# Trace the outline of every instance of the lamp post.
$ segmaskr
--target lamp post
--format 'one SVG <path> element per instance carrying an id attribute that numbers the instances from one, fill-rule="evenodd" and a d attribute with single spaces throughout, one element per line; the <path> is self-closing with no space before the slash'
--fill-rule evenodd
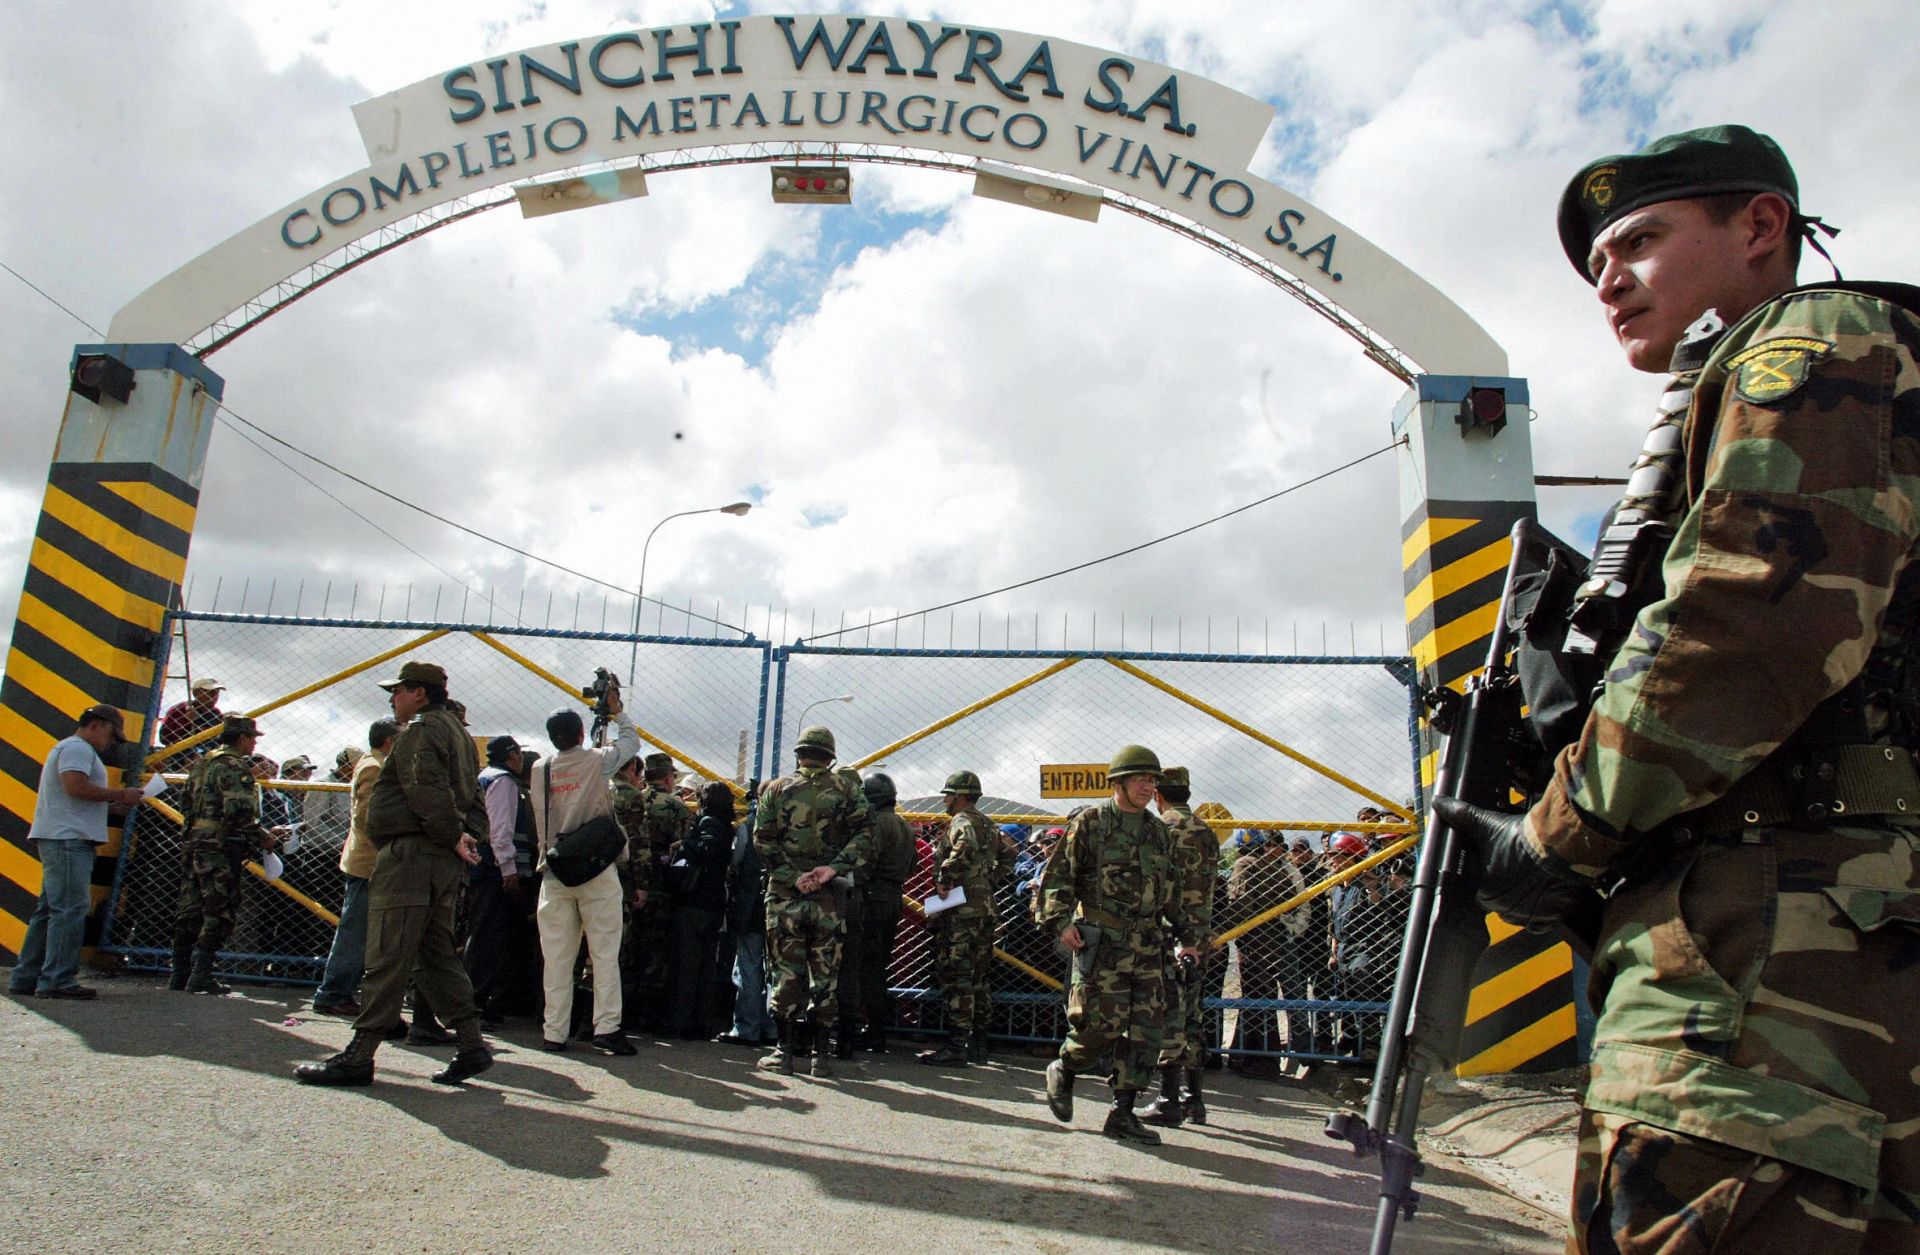
<path id="1" fill-rule="evenodd" d="M 802 710 L 796 726 L 803 729 L 807 726 L 806 717 L 811 710 L 819 705 L 833 703 L 852 703 L 855 699 L 854 695 L 849 694 L 829 697 L 817 700 L 806 705 Z"/>
<path id="2" fill-rule="evenodd" d="M 648 552 L 653 537 L 665 523 L 674 519 L 708 513 L 721 513 L 736 517 L 745 516 L 751 508 L 751 502 L 738 501 L 724 506 L 684 511 L 670 514 L 657 522 L 649 532 L 643 545 L 642 558 L 636 592 L 636 606 L 634 615 L 632 633 L 635 639 L 632 643 L 627 683 L 629 690 L 633 686 L 637 664 L 637 638 L 640 633 L 640 623 L 644 599 L 644 583 Z"/>

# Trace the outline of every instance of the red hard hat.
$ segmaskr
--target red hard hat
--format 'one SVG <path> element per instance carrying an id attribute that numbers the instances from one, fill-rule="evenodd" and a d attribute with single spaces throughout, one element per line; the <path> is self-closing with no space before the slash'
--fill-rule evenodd
<path id="1" fill-rule="evenodd" d="M 1335 835 L 1329 845 L 1330 852 L 1341 853 L 1363 858 L 1372 852 L 1365 839 L 1354 833 L 1343 832 Z"/>

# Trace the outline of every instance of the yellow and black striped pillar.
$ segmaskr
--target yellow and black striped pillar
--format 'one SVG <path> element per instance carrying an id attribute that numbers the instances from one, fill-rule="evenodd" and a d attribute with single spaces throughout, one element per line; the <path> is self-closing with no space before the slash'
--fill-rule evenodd
<path id="1" fill-rule="evenodd" d="M 175 344 L 79 346 L 73 363 L 101 354 L 131 370 L 132 388 L 123 402 L 102 391 L 96 400 L 70 390 L 49 474 L 0 691 L 0 960 L 17 955 L 41 882 L 40 865 L 28 836 L 43 762 L 54 743 L 75 730 L 80 709 L 104 701 L 125 711 L 128 738 L 144 742 L 153 699 L 166 609 L 183 575 L 194 524 L 207 442 L 224 381 Z M 121 837 L 117 828 L 96 865 L 87 945 L 97 942 L 98 909 L 111 885 Z"/>
<path id="2" fill-rule="evenodd" d="M 1524 379 L 1420 375 L 1396 416 L 1395 431 L 1406 438 L 1401 478 L 1404 595 L 1409 644 L 1423 687 L 1460 686 L 1484 665 L 1510 555 L 1509 530 L 1518 519 L 1535 515 L 1534 476 L 1528 430 L 1528 393 Z M 1463 1075 L 1559 1069 L 1580 1061 L 1572 956 L 1566 946 L 1511 927 L 1489 915 L 1490 947 L 1476 971 L 1459 1069 Z M 1422 789 L 1431 785 L 1435 768 L 1434 746 L 1428 745 L 1421 759 Z M 1487 393 L 1503 394 L 1504 408 Z"/>

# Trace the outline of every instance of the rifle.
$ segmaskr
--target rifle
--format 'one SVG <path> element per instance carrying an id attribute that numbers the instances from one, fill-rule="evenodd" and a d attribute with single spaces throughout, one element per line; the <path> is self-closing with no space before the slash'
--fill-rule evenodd
<path id="1" fill-rule="evenodd" d="M 1414 1218 L 1420 1197 L 1412 1182 L 1424 1171 L 1414 1133 L 1427 1078 L 1456 1066 L 1475 964 L 1489 943 L 1484 912 L 1476 902 L 1478 862 L 1466 842 L 1429 809 L 1422 851 L 1412 886 L 1406 929 L 1366 1114 L 1344 1109 L 1327 1117 L 1326 1136 L 1350 1143 L 1358 1157 L 1380 1154 L 1382 1181 L 1371 1255 L 1388 1255 L 1398 1217 Z M 1485 668 L 1458 695 L 1447 689 L 1434 696 L 1433 724 L 1445 738 L 1433 793 L 1499 809 L 1509 809 L 1510 756 L 1520 742 L 1522 699 L 1518 675 L 1511 659 L 1509 617 L 1519 576 L 1543 566 L 1545 554 L 1560 543 L 1531 520 L 1523 519 L 1511 530 L 1512 553 Z"/>

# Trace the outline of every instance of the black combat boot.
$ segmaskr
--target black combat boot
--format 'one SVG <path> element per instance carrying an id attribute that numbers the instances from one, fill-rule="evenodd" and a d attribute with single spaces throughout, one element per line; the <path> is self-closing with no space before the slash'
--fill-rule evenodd
<path id="1" fill-rule="evenodd" d="M 793 1075 L 793 1047 L 795 1034 L 793 1021 L 787 1017 L 775 1017 L 777 1040 L 773 1050 L 759 1060 L 757 1065 L 760 1069 L 774 1071 L 787 1075 Z"/>
<path id="2" fill-rule="evenodd" d="M 1071 1123 L 1073 1109 L 1073 1092 L 1076 1073 L 1067 1067 L 1062 1059 L 1055 1058 L 1045 1070 L 1046 1101 L 1054 1117 L 1064 1123 Z"/>
<path id="3" fill-rule="evenodd" d="M 1181 1069 L 1173 1065 L 1162 1065 L 1159 1070 L 1161 1088 L 1159 1097 L 1141 1117 L 1141 1123 L 1171 1128 L 1178 1128 L 1187 1118 L 1185 1107 L 1180 1088 Z"/>
<path id="4" fill-rule="evenodd" d="M 194 941 L 175 941 L 172 949 L 170 977 L 168 984 L 169 990 L 180 991 L 187 989 L 194 951 Z"/>
<path id="5" fill-rule="evenodd" d="M 1102 1130 L 1104 1135 L 1149 1146 L 1161 1145 L 1161 1137 L 1144 1125 L 1134 1111 L 1137 1092 L 1114 1090 L 1113 1103 Z"/>
<path id="6" fill-rule="evenodd" d="M 372 1084 L 374 1076 L 374 1057 L 384 1034 L 371 1030 L 356 1030 L 346 1049 L 321 1063 L 302 1064 L 295 1071 L 296 1079 L 303 1084 L 322 1086 L 363 1086 Z"/>
<path id="7" fill-rule="evenodd" d="M 862 1032 L 858 1045 L 862 1049 L 881 1054 L 888 1053 L 887 1040 L 884 1028 L 870 1022 Z"/>
<path id="8" fill-rule="evenodd" d="M 812 1021 L 811 1076 L 824 1079 L 833 1077 L 834 1073 L 831 1061 L 836 1026 Z"/>
<path id="9" fill-rule="evenodd" d="M 990 1053 L 988 1033 L 984 1027 L 975 1027 L 969 1038 L 966 1052 L 967 1062 L 971 1064 L 990 1064 Z"/>
<path id="10" fill-rule="evenodd" d="M 1202 1096 L 1202 1080 L 1205 1070 L 1198 1068 L 1185 1069 L 1185 1114 L 1187 1119 L 1196 1125 L 1203 1126 L 1207 1123 L 1207 1112 Z"/>
<path id="11" fill-rule="evenodd" d="M 967 1046 L 967 1030 L 955 1029 L 939 1047 L 919 1052 L 916 1056 L 918 1062 L 932 1066 L 945 1066 L 964 1067 L 970 1062 Z"/>
<path id="12" fill-rule="evenodd" d="M 855 1056 L 856 1038 L 860 1035 L 859 1031 L 842 1022 L 834 1029 L 834 1058 L 842 1060 L 852 1060 Z"/>
<path id="13" fill-rule="evenodd" d="M 458 1085 L 491 1067 L 494 1062 L 493 1054 L 485 1044 L 479 1017 L 475 1016 L 462 1022 L 454 1031 L 458 1048 L 448 1067 L 430 1077 L 433 1082 L 444 1085 Z"/>
<path id="14" fill-rule="evenodd" d="M 224 995 L 230 992 L 229 988 L 216 981 L 213 972 L 216 955 L 215 949 L 211 947 L 199 947 L 193 953 L 191 973 L 184 986 L 186 991 L 216 995 Z"/>

